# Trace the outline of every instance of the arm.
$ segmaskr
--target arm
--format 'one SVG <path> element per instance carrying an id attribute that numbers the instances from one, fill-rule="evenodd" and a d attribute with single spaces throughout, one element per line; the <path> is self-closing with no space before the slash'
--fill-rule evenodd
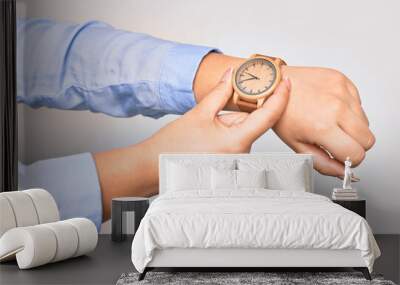
<path id="1" fill-rule="evenodd" d="M 17 46 L 17 67 L 18 76 L 17 101 L 35 108 L 43 107 L 72 110 L 89 110 L 93 112 L 99 112 L 118 117 L 127 117 L 140 114 L 157 118 L 166 114 L 183 114 L 195 105 L 192 84 L 199 64 L 205 55 L 216 49 L 211 48 L 177 43 L 159 39 L 143 34 L 119 30 L 100 22 L 89 22 L 77 25 L 35 19 L 37 20 L 18 21 Z"/>
<path id="2" fill-rule="evenodd" d="M 87 153 L 37 161 L 29 165 L 18 164 L 18 184 L 20 190 L 39 187 L 45 189 L 52 195 L 56 202 L 59 210 L 61 220 L 79 217 L 84 217 L 93 221 L 96 225 L 98 230 L 100 230 L 102 219 L 101 193 L 96 170 L 95 164 L 91 155 Z"/>

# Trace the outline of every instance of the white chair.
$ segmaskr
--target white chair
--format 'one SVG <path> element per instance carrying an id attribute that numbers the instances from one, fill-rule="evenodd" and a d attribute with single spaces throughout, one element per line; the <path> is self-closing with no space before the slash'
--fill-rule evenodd
<path id="1" fill-rule="evenodd" d="M 85 218 L 77 218 L 61 221 L 59 221 L 59 214 L 57 205 L 50 193 L 42 189 L 29 189 L 31 190 L 8 192 L 0 193 L 0 262 L 16 259 L 20 269 L 26 269 L 82 255 L 91 251 L 96 247 L 98 238 L 96 227 L 93 222 Z"/>

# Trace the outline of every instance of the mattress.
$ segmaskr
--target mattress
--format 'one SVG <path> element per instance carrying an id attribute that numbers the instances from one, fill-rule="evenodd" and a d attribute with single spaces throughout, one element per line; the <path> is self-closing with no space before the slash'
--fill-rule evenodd
<path id="1" fill-rule="evenodd" d="M 195 248 L 202 249 L 215 248 L 278 249 L 306 249 L 359 250 L 366 266 L 372 271 L 374 260 L 381 254 L 367 222 L 360 216 L 334 203 L 326 197 L 308 192 L 268 190 L 264 189 L 242 189 L 238 191 L 231 191 L 227 189 L 224 191 L 212 192 L 193 190 L 165 193 L 154 200 L 139 227 L 132 243 L 132 261 L 136 269 L 141 273 L 153 258 L 155 250 L 174 248 Z"/>

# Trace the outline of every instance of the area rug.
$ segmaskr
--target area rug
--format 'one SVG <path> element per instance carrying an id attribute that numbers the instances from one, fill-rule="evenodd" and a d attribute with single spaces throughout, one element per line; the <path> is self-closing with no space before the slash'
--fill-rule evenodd
<path id="1" fill-rule="evenodd" d="M 337 285 L 357 284 L 396 285 L 392 281 L 386 280 L 380 275 L 372 275 L 373 281 L 366 280 L 361 273 L 357 272 L 148 272 L 144 280 L 138 281 L 138 273 L 128 273 L 122 274 L 116 284 L 119 285 L 137 285 L 153 284 L 162 285 L 166 284 L 177 285 L 192 284 L 235 285 L 259 284 L 274 285 L 320 284 Z"/>

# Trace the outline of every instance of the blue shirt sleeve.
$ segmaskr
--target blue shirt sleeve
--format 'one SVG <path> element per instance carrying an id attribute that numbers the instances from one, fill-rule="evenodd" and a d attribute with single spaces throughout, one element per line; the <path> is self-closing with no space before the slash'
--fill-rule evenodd
<path id="1" fill-rule="evenodd" d="M 157 118 L 167 114 L 183 114 L 195 105 L 192 85 L 198 67 L 203 57 L 211 51 L 218 51 L 214 48 L 177 43 L 159 39 L 143 34 L 118 30 L 104 23 L 95 21 L 79 24 L 60 23 L 49 20 L 34 19 L 34 20 L 19 20 L 17 27 L 17 100 L 34 108 L 42 107 L 77 110 L 88 110 L 118 117 L 127 117 L 140 114 Z"/>
<path id="2" fill-rule="evenodd" d="M 60 213 L 61 220 L 77 217 L 84 217 L 93 221 L 96 225 L 99 232 L 102 221 L 102 198 L 95 163 L 90 153 L 83 153 L 69 156 L 38 161 L 32 164 L 28 165 L 19 164 L 19 190 L 39 187 L 45 189 L 52 195 L 56 202 Z"/>

